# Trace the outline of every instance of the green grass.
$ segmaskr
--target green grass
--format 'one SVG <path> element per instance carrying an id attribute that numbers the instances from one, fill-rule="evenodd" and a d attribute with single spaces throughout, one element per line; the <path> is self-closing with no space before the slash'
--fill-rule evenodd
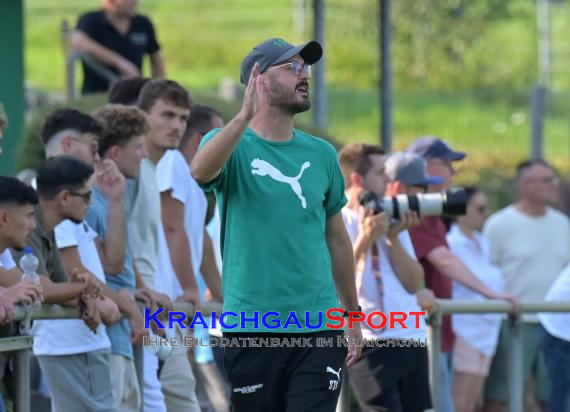
<path id="1" fill-rule="evenodd" d="M 279 35 L 296 43 L 310 36 L 311 25 L 307 24 L 304 32 L 294 28 L 293 0 L 140 0 L 141 11 L 152 16 L 162 45 L 169 77 L 179 81 L 191 90 L 203 95 L 213 92 L 222 77 L 238 78 L 240 61 L 253 45 L 264 39 Z M 394 97 L 394 147 L 403 148 L 418 135 L 435 134 L 444 138 L 457 148 L 471 153 L 468 165 L 509 167 L 529 154 L 530 126 L 528 98 L 525 93 L 501 92 L 494 87 L 482 86 L 475 92 L 424 92 L 431 87 L 420 80 L 405 82 L 406 68 L 397 60 L 394 68 L 396 83 Z M 379 143 L 379 99 L 375 86 L 377 77 L 376 22 L 377 2 L 370 0 L 327 0 L 327 79 L 329 83 L 329 133 L 341 143 L 357 141 Z M 25 4 L 26 42 L 26 78 L 30 85 L 63 95 L 64 69 L 62 45 L 59 29 L 62 20 L 67 19 L 73 27 L 79 14 L 96 6 L 97 2 L 92 0 L 27 0 Z M 520 68 L 522 60 L 516 57 L 536 49 L 528 44 L 533 38 L 532 29 L 524 25 L 525 19 L 504 25 L 497 25 L 478 41 L 466 69 L 480 67 L 488 73 L 479 80 L 482 85 L 509 78 L 513 67 Z M 563 95 L 551 110 L 552 115 L 547 119 L 545 149 L 546 157 L 565 169 L 570 168 L 567 160 L 570 155 L 570 99 Z M 531 81 L 521 75 L 515 84 L 521 89 Z M 407 53 L 396 43 L 393 53 Z M 464 84 L 472 88 L 473 79 L 466 78 Z M 303 114 L 301 120 L 310 121 L 310 114 Z M 563 16 L 554 15 L 555 24 Z M 469 179 L 478 180 L 473 173 Z M 513 46 L 506 50 L 505 43 Z"/>

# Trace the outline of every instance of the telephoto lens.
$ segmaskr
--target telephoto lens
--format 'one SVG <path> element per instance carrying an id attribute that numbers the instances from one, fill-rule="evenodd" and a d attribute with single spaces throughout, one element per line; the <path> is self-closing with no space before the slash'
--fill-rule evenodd
<path id="1" fill-rule="evenodd" d="M 466 194 L 464 188 L 453 188 L 437 193 L 423 193 L 415 195 L 399 195 L 392 197 L 380 197 L 373 193 L 368 191 L 363 192 L 359 198 L 360 204 L 365 208 L 374 210 L 374 213 L 380 213 L 384 211 L 391 217 L 397 220 L 409 210 L 417 212 L 419 216 L 423 217 L 428 216 L 460 216 L 466 214 Z"/>

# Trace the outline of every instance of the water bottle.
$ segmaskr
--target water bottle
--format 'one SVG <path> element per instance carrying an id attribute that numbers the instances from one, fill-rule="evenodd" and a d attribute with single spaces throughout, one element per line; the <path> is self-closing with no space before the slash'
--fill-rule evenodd
<path id="1" fill-rule="evenodd" d="M 20 258 L 19 262 L 19 266 L 23 273 L 22 280 L 26 280 L 31 281 L 35 283 L 40 284 L 40 278 L 37 272 L 39 262 L 33 253 L 33 248 L 28 246 L 24 248 L 24 255 Z M 41 307 L 41 300 L 37 299 L 29 307 L 33 308 L 37 308 Z"/>

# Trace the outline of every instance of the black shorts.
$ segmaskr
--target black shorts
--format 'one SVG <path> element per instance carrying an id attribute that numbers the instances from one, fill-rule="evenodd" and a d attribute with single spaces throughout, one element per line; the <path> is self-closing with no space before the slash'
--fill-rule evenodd
<path id="1" fill-rule="evenodd" d="M 225 333 L 224 338 L 279 338 L 279 346 L 275 347 L 235 347 L 229 346 L 225 348 L 224 359 L 224 366 L 231 385 L 231 399 L 232 411 L 241 412 L 271 411 L 298 412 L 306 411 L 327 412 L 335 411 L 344 372 L 344 362 L 347 355 L 347 347 L 338 344 L 337 336 L 342 336 L 342 331 L 324 331 L 315 333 L 292 334 L 268 333 L 245 334 L 241 333 Z M 317 338 L 324 338 L 333 343 L 331 347 L 317 346 Z M 302 347 L 298 344 L 286 346 L 294 342 L 293 337 L 303 341 L 303 345 L 309 343 L 313 347 Z"/>
<path id="2" fill-rule="evenodd" d="M 426 347 L 364 347 L 361 357 L 348 369 L 349 380 L 363 412 L 379 411 L 400 412 L 422 412 L 431 408 L 431 397 L 429 381 L 428 360 L 428 352 Z"/>

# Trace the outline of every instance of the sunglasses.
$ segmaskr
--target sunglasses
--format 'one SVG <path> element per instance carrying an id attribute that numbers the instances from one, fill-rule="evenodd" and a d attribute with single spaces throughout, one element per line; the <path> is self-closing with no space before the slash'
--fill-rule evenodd
<path id="1" fill-rule="evenodd" d="M 289 67 L 295 76 L 299 77 L 303 71 L 309 79 L 311 76 L 311 65 L 305 63 L 301 63 L 301 62 L 297 60 L 293 60 L 293 61 L 279 65 L 270 67 L 265 71 L 267 72 L 271 70 L 287 66 L 291 66 Z"/>
<path id="2" fill-rule="evenodd" d="M 89 203 L 91 199 L 92 193 L 92 191 L 91 190 L 85 193 L 81 193 L 73 191 L 70 190 L 69 193 L 72 196 L 80 197 L 87 203 Z"/>

